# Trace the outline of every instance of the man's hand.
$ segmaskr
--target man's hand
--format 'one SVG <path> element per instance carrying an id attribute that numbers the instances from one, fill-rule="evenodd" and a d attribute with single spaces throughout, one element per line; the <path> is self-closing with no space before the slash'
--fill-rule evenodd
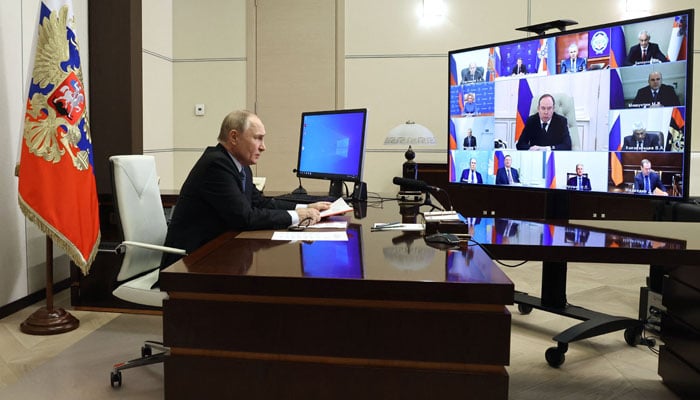
<path id="1" fill-rule="evenodd" d="M 326 210 L 330 208 L 332 203 L 324 201 L 320 202 L 318 202 L 312 203 L 307 205 L 308 208 L 312 208 L 317 210 L 322 211 Z"/>
<path id="2" fill-rule="evenodd" d="M 310 220 L 310 224 L 309 222 L 308 225 L 313 225 L 321 220 L 320 212 L 318 209 L 310 207 L 312 205 L 308 205 L 310 206 L 306 208 L 300 208 L 295 210 L 299 217 L 299 225 L 306 225 L 306 220 Z M 316 204 L 318 203 L 313 203 Z"/>

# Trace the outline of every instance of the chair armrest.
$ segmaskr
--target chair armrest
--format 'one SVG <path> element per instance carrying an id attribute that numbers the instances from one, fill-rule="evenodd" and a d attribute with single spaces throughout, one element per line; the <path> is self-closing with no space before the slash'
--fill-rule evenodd
<path id="1" fill-rule="evenodd" d="M 129 241 L 123 241 L 119 246 L 123 252 L 126 247 L 130 246 L 154 250 L 166 253 L 179 254 L 184 255 L 188 255 L 184 249 L 180 249 L 171 247 L 155 245 L 146 243 Z"/>

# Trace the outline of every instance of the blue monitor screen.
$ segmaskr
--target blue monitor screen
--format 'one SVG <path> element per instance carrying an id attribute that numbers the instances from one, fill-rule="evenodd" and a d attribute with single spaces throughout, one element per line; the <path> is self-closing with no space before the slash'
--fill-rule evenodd
<path id="1" fill-rule="evenodd" d="M 502 188 L 521 187 L 537 190 L 559 190 L 572 195 L 591 193 L 599 195 L 640 197 L 654 195 L 680 200 L 688 197 L 689 181 L 692 93 L 694 10 L 676 12 L 475 47 L 450 51 L 448 55 L 448 112 L 447 125 L 449 181 L 458 184 L 498 185 Z"/>
<path id="2" fill-rule="evenodd" d="M 363 279 L 363 270 L 361 240 L 361 226 L 357 224 L 350 224 L 347 229 L 348 241 L 323 241 L 305 242 L 301 244 L 301 249 L 303 276 L 307 277 Z"/>
<path id="3" fill-rule="evenodd" d="M 352 110 L 342 110 L 311 112 L 306 112 L 302 114 L 297 174 L 301 178 L 327 179 L 333 181 L 346 181 L 357 182 L 361 181 L 364 149 L 365 124 L 366 120 L 366 109 L 356 109 Z"/>

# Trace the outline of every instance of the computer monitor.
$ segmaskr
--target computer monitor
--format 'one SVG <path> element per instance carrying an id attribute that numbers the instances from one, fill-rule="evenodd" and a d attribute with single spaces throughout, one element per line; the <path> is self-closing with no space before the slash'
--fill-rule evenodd
<path id="1" fill-rule="evenodd" d="M 470 184 L 490 185 L 495 193 L 546 190 L 549 197 L 563 199 L 602 196 L 619 199 L 654 199 L 653 195 L 667 195 L 670 200 L 683 200 L 689 197 L 693 54 L 694 10 L 684 10 L 675 12 L 521 39 L 450 51 L 448 55 L 448 151 L 449 181 L 467 189 Z M 640 54 L 640 43 L 650 38 L 649 55 Z M 651 165 L 653 182 L 642 182 L 642 176 L 648 176 L 644 165 Z M 547 121 L 543 114 L 553 109 L 558 116 Z"/>
<path id="2" fill-rule="evenodd" d="M 338 110 L 307 112 L 302 113 L 297 168 L 296 175 L 301 178 L 325 179 L 330 181 L 329 196 L 336 197 L 343 197 L 343 182 L 361 182 L 363 163 L 366 119 L 367 109 Z"/>

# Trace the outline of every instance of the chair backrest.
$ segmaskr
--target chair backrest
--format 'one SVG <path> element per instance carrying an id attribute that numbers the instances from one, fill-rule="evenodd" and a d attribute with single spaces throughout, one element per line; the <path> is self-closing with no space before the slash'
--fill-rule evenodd
<path id="1" fill-rule="evenodd" d="M 124 240 L 140 242 L 157 245 L 163 245 L 167 231 L 167 225 L 159 189 L 154 156 L 141 155 L 121 155 L 110 157 L 115 207 Z M 162 253 L 159 251 L 130 247 L 125 252 L 117 280 L 123 281 L 159 267 Z"/>
<path id="2" fill-rule="evenodd" d="M 555 101 L 555 112 L 563 116 L 567 119 L 567 123 L 571 138 L 572 146 L 572 150 L 581 150 L 581 140 L 579 136 L 577 125 L 575 104 L 572 96 L 566 93 L 551 93 Z M 535 96 L 533 99 L 531 104 L 530 115 L 537 113 L 537 105 L 538 107 L 539 96 Z"/>

